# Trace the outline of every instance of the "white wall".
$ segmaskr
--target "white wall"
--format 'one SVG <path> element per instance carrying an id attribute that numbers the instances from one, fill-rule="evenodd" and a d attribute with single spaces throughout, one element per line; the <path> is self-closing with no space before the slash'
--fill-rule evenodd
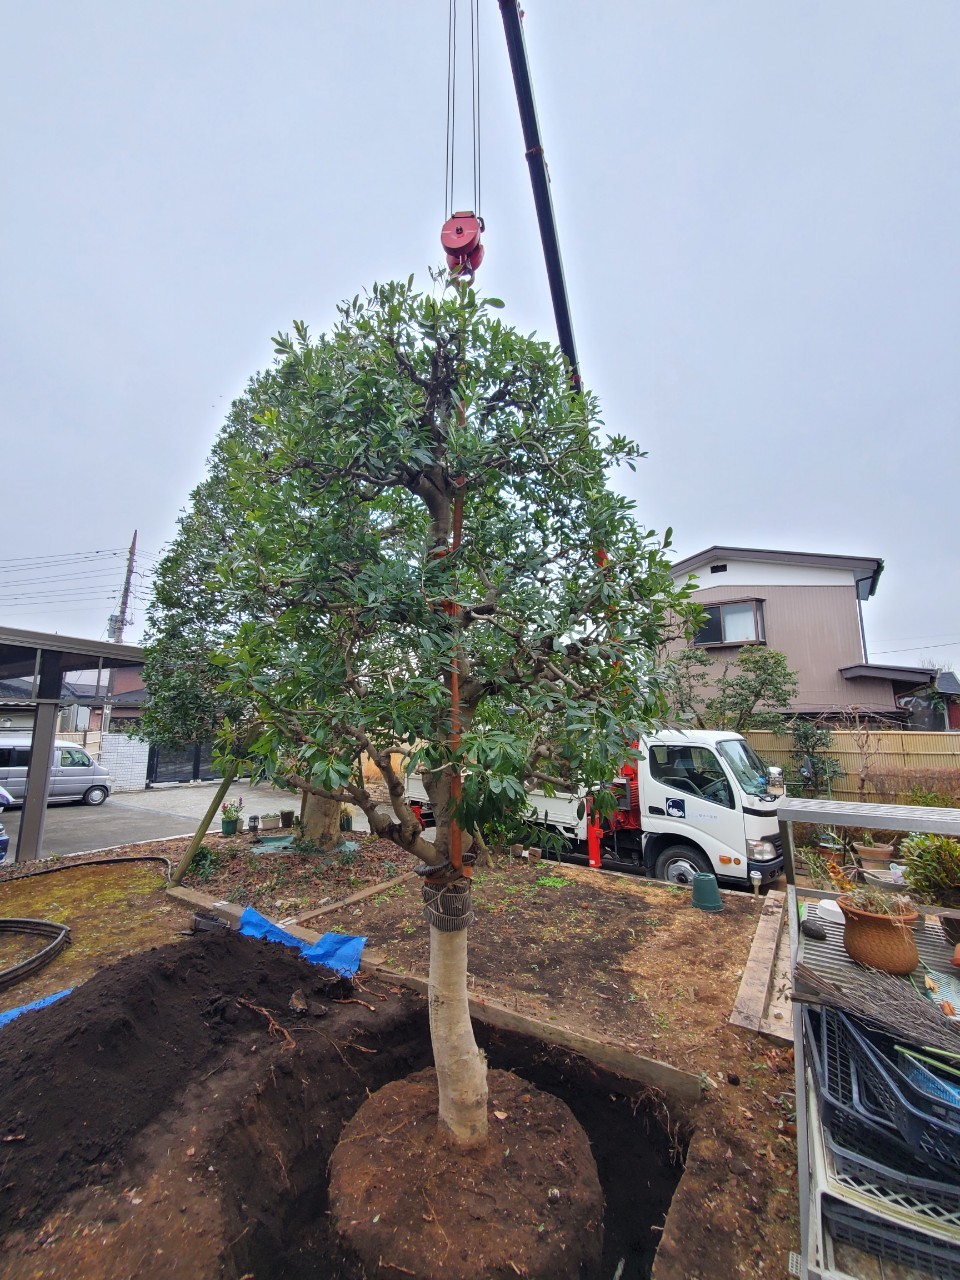
<path id="1" fill-rule="evenodd" d="M 726 563 L 727 571 L 719 573 L 710 573 L 710 565 L 705 565 L 696 573 L 697 589 L 731 587 L 788 586 L 851 586 L 854 582 L 853 572 L 848 569 L 830 568 L 766 562 L 726 560 L 719 559 L 714 563 Z"/>
<path id="2" fill-rule="evenodd" d="M 147 742 L 132 738 L 124 734 L 114 734 L 108 733 L 102 737 L 99 762 L 102 766 L 108 769 L 113 778 L 115 792 L 144 790 L 146 784 L 147 765 L 149 746 Z"/>

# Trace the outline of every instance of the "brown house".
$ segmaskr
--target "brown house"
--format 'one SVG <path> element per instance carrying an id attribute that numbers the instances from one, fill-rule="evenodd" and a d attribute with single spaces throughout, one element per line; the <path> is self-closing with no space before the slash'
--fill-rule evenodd
<path id="1" fill-rule="evenodd" d="M 855 710 L 864 716 L 907 725 L 921 698 L 938 674 L 928 669 L 869 663 L 866 649 L 862 605 L 874 595 L 884 565 L 881 559 L 748 548 L 714 546 L 676 563 L 672 573 L 679 582 L 693 576 L 698 584 L 694 597 L 707 611 L 708 620 L 693 642 L 716 656 L 717 666 L 734 661 L 743 645 L 765 645 L 784 653 L 799 682 L 791 711 L 840 719 Z"/>

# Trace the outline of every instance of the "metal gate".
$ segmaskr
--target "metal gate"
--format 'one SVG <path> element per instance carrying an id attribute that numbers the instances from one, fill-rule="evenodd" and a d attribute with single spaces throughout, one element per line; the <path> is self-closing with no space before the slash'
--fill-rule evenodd
<path id="1" fill-rule="evenodd" d="M 151 746 L 148 760 L 147 781 L 150 785 L 156 784 L 218 779 L 221 775 L 212 762 L 212 745 L 208 743 L 196 743 L 180 749 L 163 748 Z"/>

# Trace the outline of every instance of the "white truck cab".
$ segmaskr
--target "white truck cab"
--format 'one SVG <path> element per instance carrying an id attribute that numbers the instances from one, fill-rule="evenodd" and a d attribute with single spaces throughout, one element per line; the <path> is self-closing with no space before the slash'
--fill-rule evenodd
<path id="1" fill-rule="evenodd" d="M 751 888 L 751 873 L 757 873 L 762 884 L 779 878 L 784 866 L 777 817 L 779 795 L 772 792 L 770 772 L 742 736 L 729 731 L 667 730 L 643 738 L 637 745 L 643 758 L 626 763 L 613 785 L 618 807 L 610 817 L 599 819 L 593 815 L 587 790 L 549 794 L 534 790 L 529 795 L 531 817 L 565 838 L 565 859 L 601 867 L 641 871 L 676 884 L 689 884 L 697 872 L 712 872 L 723 881 Z M 428 825 L 432 819 L 427 794 L 419 775 L 407 778 L 406 793 Z"/>

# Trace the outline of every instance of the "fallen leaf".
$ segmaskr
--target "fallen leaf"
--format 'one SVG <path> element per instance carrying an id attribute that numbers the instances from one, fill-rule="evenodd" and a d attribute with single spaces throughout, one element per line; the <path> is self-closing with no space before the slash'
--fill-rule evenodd
<path id="1" fill-rule="evenodd" d="M 508 1113 L 500 1111 L 494 1111 L 493 1113 L 496 1118 L 502 1121 L 508 1118 Z"/>

